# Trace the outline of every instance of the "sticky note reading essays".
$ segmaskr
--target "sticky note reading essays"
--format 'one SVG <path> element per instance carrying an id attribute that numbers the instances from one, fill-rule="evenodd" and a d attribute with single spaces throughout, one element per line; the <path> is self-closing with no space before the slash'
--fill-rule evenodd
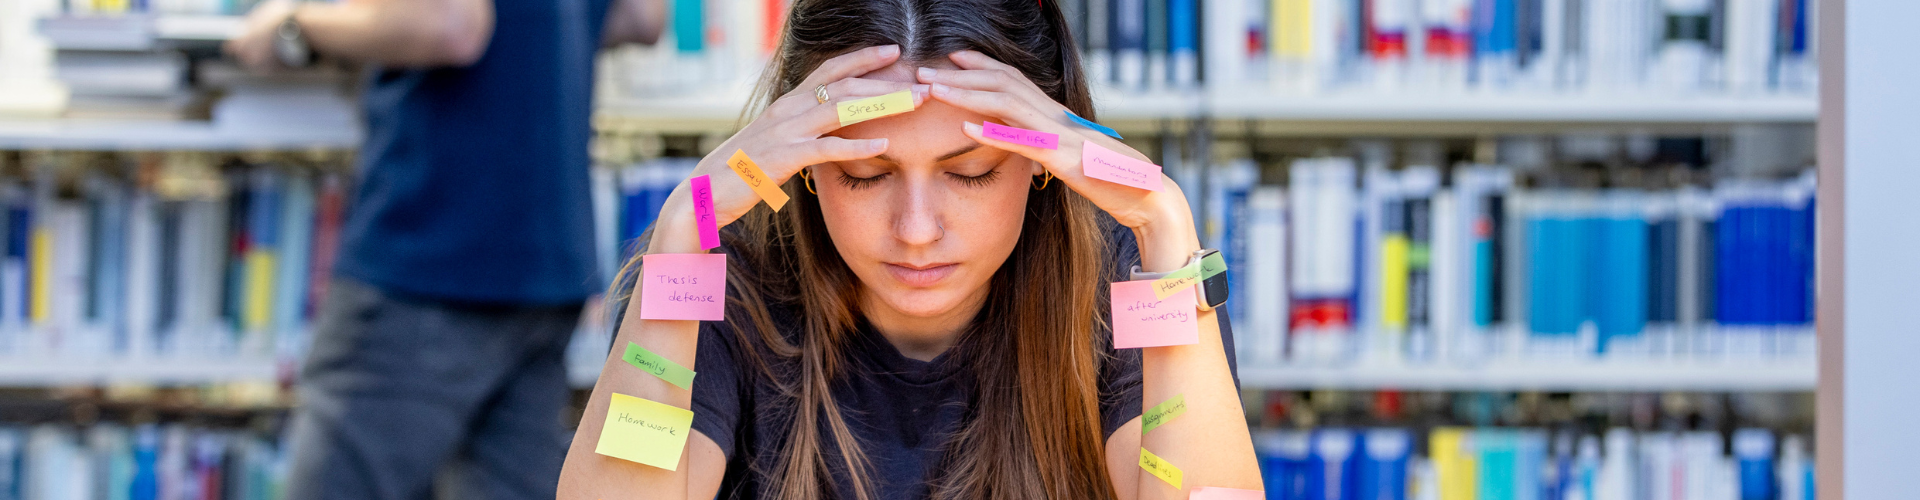
<path id="1" fill-rule="evenodd" d="M 1098 131 L 1105 135 L 1118 139 L 1123 139 L 1119 133 L 1113 129 L 1088 120 L 1070 111 L 1066 111 L 1066 116 L 1072 121 L 1082 126 Z"/>
<path id="2" fill-rule="evenodd" d="M 982 135 L 989 138 L 1011 143 L 1046 149 L 1058 149 L 1058 135 L 1049 133 L 1007 126 L 989 122 L 982 122 Z"/>
<path id="3" fill-rule="evenodd" d="M 1266 498 L 1264 491 L 1213 487 L 1202 487 L 1194 489 L 1188 500 L 1262 500 Z"/>
<path id="4" fill-rule="evenodd" d="M 1198 340 L 1196 298 L 1191 286 L 1164 299 L 1155 298 L 1151 281 L 1126 281 L 1112 283 L 1110 291 L 1114 348 L 1136 348 L 1196 344 Z"/>
<path id="5" fill-rule="evenodd" d="M 1168 483 L 1177 489 L 1182 488 L 1182 480 L 1183 474 L 1180 469 L 1153 454 L 1142 447 L 1139 465 L 1142 469 Z"/>
<path id="6" fill-rule="evenodd" d="M 1082 166 L 1086 175 L 1090 177 L 1129 186 L 1152 191 L 1158 191 L 1162 189 L 1161 173 L 1162 167 L 1109 150 L 1089 140 L 1083 144 Z"/>
<path id="7" fill-rule="evenodd" d="M 741 150 L 736 150 L 726 164 L 777 213 L 790 199 L 780 187 L 754 162 Z"/>
<path id="8" fill-rule="evenodd" d="M 622 394 L 612 393 L 609 410 L 595 453 L 668 470 L 676 470 L 688 436 L 691 432 L 693 412 L 673 406 Z"/>
<path id="9" fill-rule="evenodd" d="M 1142 434 L 1146 434 L 1156 428 L 1184 414 L 1187 408 L 1184 399 L 1184 395 L 1178 395 L 1144 412 L 1142 418 Z M 630 345 L 629 352 L 634 347 Z"/>
<path id="10" fill-rule="evenodd" d="M 692 320 L 719 321 L 723 319 L 725 286 L 726 254 L 652 254 L 643 256 L 641 318 L 651 320 Z"/>
<path id="11" fill-rule="evenodd" d="M 914 109 L 912 92 L 907 89 L 889 94 L 843 102 L 837 106 L 839 120 L 843 127 L 864 121 L 907 112 Z"/>
<path id="12" fill-rule="evenodd" d="M 695 376 L 696 372 L 629 341 L 622 359 L 632 365 L 674 385 L 683 389 L 689 389 Z"/>
<path id="13" fill-rule="evenodd" d="M 696 219 L 701 247 L 705 250 L 710 250 L 719 246 L 719 237 L 717 231 L 717 221 L 712 196 L 711 182 L 709 175 L 702 175 L 689 179 L 694 205 Z"/>

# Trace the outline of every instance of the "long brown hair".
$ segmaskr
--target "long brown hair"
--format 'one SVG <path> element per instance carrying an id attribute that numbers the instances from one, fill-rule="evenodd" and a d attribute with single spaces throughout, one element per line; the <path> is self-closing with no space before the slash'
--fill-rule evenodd
<path id="1" fill-rule="evenodd" d="M 1029 195 L 1021 235 L 1010 258 L 989 281 L 989 299 L 950 355 L 973 370 L 977 389 L 962 429 L 951 437 L 934 491 L 938 498 L 1111 498 L 1115 496 L 1105 462 L 1097 383 L 1108 341 L 1096 333 L 1106 292 L 1102 282 L 1105 238 L 1092 203 L 1056 182 Z M 737 262 L 729 270 L 729 324 L 740 326 L 741 342 L 761 345 L 780 361 L 776 370 L 752 348 L 741 349 L 789 396 L 782 412 L 793 419 L 780 456 L 766 463 L 768 498 L 807 500 L 831 496 L 831 478 L 837 472 L 851 479 L 858 499 L 871 499 L 868 464 L 829 389 L 843 371 L 849 342 L 859 325 L 859 282 L 832 244 L 815 195 L 790 183 L 785 188 L 794 200 L 779 214 L 759 206 L 728 227 L 724 237 Z M 940 61 L 955 50 L 975 50 L 1015 67 L 1051 97 L 1084 118 L 1095 115 L 1074 42 L 1056 1 L 1022 0 L 798 0 L 792 5 L 779 51 L 765 72 L 751 109 L 789 92 L 826 59 L 860 48 L 898 44 L 907 63 Z M 797 337 L 778 334 L 770 307 L 788 308 L 800 319 Z"/>

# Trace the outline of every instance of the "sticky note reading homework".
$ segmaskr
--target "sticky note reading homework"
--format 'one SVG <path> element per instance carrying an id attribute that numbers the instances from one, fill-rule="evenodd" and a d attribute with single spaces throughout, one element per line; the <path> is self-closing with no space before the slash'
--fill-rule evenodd
<path id="1" fill-rule="evenodd" d="M 641 292 L 641 318 L 651 320 L 691 320 L 718 321 L 723 319 L 725 300 L 725 284 L 726 254 L 651 254 L 643 257 Z"/>
<path id="2" fill-rule="evenodd" d="M 718 226 L 712 196 L 711 182 L 709 175 L 700 175 L 689 180 L 690 184 L 698 229 L 700 243 L 703 250 L 710 250 L 719 246 Z"/>
<path id="3" fill-rule="evenodd" d="M 1087 176 L 1132 187 L 1159 192 L 1162 188 L 1161 173 L 1163 168 L 1148 162 L 1139 160 L 1105 148 L 1093 142 L 1083 142 L 1082 167 Z"/>
<path id="4" fill-rule="evenodd" d="M 1142 469 L 1168 483 L 1177 489 L 1182 488 L 1182 480 L 1183 474 L 1180 469 L 1153 454 L 1142 447 L 1139 464 Z"/>
<path id="5" fill-rule="evenodd" d="M 741 150 L 737 150 L 727 162 L 728 166 L 760 197 L 777 213 L 790 199 L 778 185 L 766 173 Z"/>
<path id="6" fill-rule="evenodd" d="M 1197 262 L 1195 265 L 1191 265 L 1172 272 L 1161 278 L 1153 281 L 1153 289 L 1157 299 L 1164 299 L 1168 296 L 1179 291 L 1186 289 L 1199 281 L 1201 270 Z"/>
<path id="7" fill-rule="evenodd" d="M 1191 286 L 1164 299 L 1155 298 L 1152 281 L 1126 281 L 1112 283 L 1110 291 L 1114 348 L 1135 348 L 1197 344 L 1198 338 L 1196 299 Z"/>
<path id="8" fill-rule="evenodd" d="M 1049 133 L 1007 126 L 989 122 L 982 122 L 982 135 L 988 138 L 1016 144 L 1046 149 L 1058 149 L 1058 135 Z"/>
<path id="9" fill-rule="evenodd" d="M 633 343 L 629 342 L 622 358 L 626 362 L 663 380 L 683 389 L 689 389 L 696 373 L 686 367 Z"/>
<path id="10" fill-rule="evenodd" d="M 595 453 L 668 470 L 676 470 L 689 435 L 694 414 L 688 410 L 653 401 L 613 392 L 605 423 Z"/>
<path id="11" fill-rule="evenodd" d="M 1266 496 L 1263 490 L 1252 490 L 1212 487 L 1202 487 L 1194 489 L 1188 500 L 1264 500 Z"/>
<path id="12" fill-rule="evenodd" d="M 888 94 L 843 102 L 837 105 L 838 116 L 842 127 L 865 121 L 906 112 L 914 109 L 913 94 L 908 89 Z"/>
<path id="13" fill-rule="evenodd" d="M 1164 402 L 1144 412 L 1142 418 L 1142 434 L 1146 434 L 1156 428 L 1184 414 L 1186 410 L 1184 395 L 1177 395 Z"/>

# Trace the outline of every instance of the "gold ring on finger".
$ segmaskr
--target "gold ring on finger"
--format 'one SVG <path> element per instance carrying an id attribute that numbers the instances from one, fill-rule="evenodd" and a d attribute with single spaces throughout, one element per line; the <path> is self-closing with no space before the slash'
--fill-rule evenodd
<path id="1" fill-rule="evenodd" d="M 814 90 L 814 95 L 818 103 L 824 104 L 831 100 L 827 90 L 827 85 L 823 84 L 818 86 Z"/>

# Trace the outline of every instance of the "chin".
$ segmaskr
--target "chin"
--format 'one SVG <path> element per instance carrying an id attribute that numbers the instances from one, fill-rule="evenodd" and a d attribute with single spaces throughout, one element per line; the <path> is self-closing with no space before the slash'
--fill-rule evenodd
<path id="1" fill-rule="evenodd" d="M 912 290 L 892 289 L 890 290 L 881 290 L 882 295 L 881 300 L 901 314 L 913 317 L 934 318 L 950 313 L 960 306 L 963 298 L 961 294 L 938 290 Z"/>

